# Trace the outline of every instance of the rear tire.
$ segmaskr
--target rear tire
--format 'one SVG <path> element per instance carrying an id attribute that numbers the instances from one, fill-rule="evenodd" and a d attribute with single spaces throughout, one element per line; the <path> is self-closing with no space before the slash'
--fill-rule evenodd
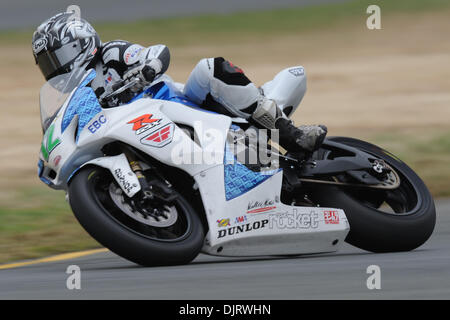
<path id="1" fill-rule="evenodd" d="M 124 224 L 115 216 L 111 214 L 111 210 L 105 209 L 105 204 L 112 203 L 112 201 L 99 200 L 103 197 L 98 190 L 98 184 L 104 183 L 105 177 L 114 180 L 109 172 L 102 168 L 90 166 L 82 169 L 74 176 L 70 183 L 68 192 L 70 205 L 77 219 L 86 231 L 101 244 L 120 256 L 140 265 L 147 266 L 174 265 L 189 263 L 196 257 L 202 248 L 204 237 L 203 227 L 198 216 L 186 200 L 179 194 L 174 204 L 186 223 L 186 229 L 180 237 L 175 239 L 154 239 L 143 233 L 139 233 L 139 229 L 148 230 L 149 226 L 144 225 L 134 230 Z M 120 214 L 120 209 L 116 210 Z M 130 219 L 124 215 L 125 219 Z"/>
<path id="2" fill-rule="evenodd" d="M 415 191 L 416 196 L 408 199 L 410 203 L 405 205 L 407 209 L 400 213 L 386 213 L 361 200 L 367 197 L 367 189 L 362 188 L 349 192 L 349 189 L 333 186 L 315 186 L 312 197 L 314 201 L 324 207 L 331 207 L 343 209 L 348 219 L 350 226 L 350 231 L 345 241 L 362 249 L 374 252 L 384 252 L 407 251 L 412 250 L 422 245 L 431 235 L 434 229 L 436 218 L 434 201 L 428 189 L 423 182 L 411 168 L 384 150 L 372 144 L 359 140 L 351 138 L 336 137 L 329 140 L 354 147 L 384 160 L 403 177 L 403 183 L 408 183 L 411 189 Z"/>

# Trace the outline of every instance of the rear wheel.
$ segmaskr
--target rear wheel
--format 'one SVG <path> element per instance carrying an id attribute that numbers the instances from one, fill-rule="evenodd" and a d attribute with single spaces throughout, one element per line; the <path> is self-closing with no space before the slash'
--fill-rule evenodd
<path id="1" fill-rule="evenodd" d="M 322 207 L 333 207 L 343 209 L 349 221 L 350 231 L 346 239 L 347 242 L 357 247 L 374 252 L 407 251 L 415 249 L 424 243 L 432 234 L 435 224 L 435 207 L 431 194 L 423 182 L 412 169 L 388 152 L 372 144 L 352 138 L 335 137 L 330 140 L 356 148 L 383 160 L 399 177 L 399 185 L 394 189 L 380 189 L 363 187 L 318 185 L 311 186 L 313 191 L 312 199 Z M 329 157 L 337 156 L 328 154 Z"/>
<path id="2" fill-rule="evenodd" d="M 175 193 L 176 197 L 168 202 L 159 200 L 154 202 L 150 201 L 139 205 L 125 195 L 108 170 L 92 166 L 81 169 L 72 180 L 69 187 L 69 199 L 71 207 L 77 219 L 87 232 L 101 244 L 120 256 L 141 265 L 148 266 L 184 264 L 188 263 L 196 257 L 200 251 L 203 244 L 203 228 L 199 218 L 187 201 L 179 194 Z"/>

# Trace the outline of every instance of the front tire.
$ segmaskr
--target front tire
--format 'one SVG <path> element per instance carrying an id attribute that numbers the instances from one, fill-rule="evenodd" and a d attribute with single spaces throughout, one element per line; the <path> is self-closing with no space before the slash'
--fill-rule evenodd
<path id="1" fill-rule="evenodd" d="M 178 211 L 178 218 L 174 225 L 167 227 L 158 227 L 146 225 L 133 220 L 116 206 L 108 195 L 107 186 L 116 183 L 107 169 L 90 166 L 80 170 L 73 178 L 70 183 L 68 192 L 70 205 L 77 219 L 86 231 L 101 244 L 120 256 L 140 265 L 147 266 L 175 265 L 188 263 L 196 257 L 202 248 L 204 237 L 203 227 L 199 218 L 187 201 L 179 193 L 173 204 Z"/>
<path id="2" fill-rule="evenodd" d="M 315 187 L 313 194 L 314 201 L 324 207 L 333 207 L 343 209 L 348 219 L 350 226 L 350 231 L 345 241 L 364 250 L 376 252 L 410 251 L 420 246 L 428 240 L 434 229 L 436 219 L 435 206 L 431 195 L 424 183 L 411 168 L 386 151 L 372 144 L 352 138 L 335 137 L 330 140 L 356 148 L 382 159 L 401 175 L 402 184 L 398 188 L 397 192 L 375 191 L 365 188 L 351 188 L 332 186 L 325 186 Z M 391 212 L 385 212 L 381 209 L 382 203 L 391 205 Z"/>

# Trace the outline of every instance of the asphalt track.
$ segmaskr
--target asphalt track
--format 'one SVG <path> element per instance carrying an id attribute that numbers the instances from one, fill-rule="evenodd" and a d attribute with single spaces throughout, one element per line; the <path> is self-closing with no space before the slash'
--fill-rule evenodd
<path id="1" fill-rule="evenodd" d="M 412 252 L 380 254 L 373 254 L 345 245 L 338 253 L 286 258 L 223 258 L 201 255 L 190 264 L 183 266 L 148 268 L 139 267 L 109 252 L 102 252 L 71 259 L 49 259 L 57 261 L 33 264 L 26 266 L 0 270 L 0 299 L 261 299 L 450 299 L 450 200 L 440 200 L 436 202 L 438 215 L 435 232 L 427 243 Z M 69 265 L 78 265 L 81 270 L 81 290 L 67 290 L 66 285 L 67 276 L 66 271 Z M 381 290 L 368 290 L 366 283 L 369 274 L 365 272 L 369 265 L 378 265 L 381 269 Z"/>
<path id="2" fill-rule="evenodd" d="M 234 0 L 154 0 L 150 1 L 134 0 L 123 1 L 119 0 L 41 0 L 37 1 L 23 0 L 1 0 L 0 5 L 0 30 L 34 27 L 52 15 L 65 10 L 69 4 L 78 4 L 81 9 L 81 16 L 94 23 L 101 21 L 128 21 L 132 20 L 195 15 L 200 14 L 224 14 L 241 11 L 247 11 L 268 10 L 278 8 L 286 8 L 296 6 L 316 5 L 326 3 L 343 2 L 348 0 Z"/>

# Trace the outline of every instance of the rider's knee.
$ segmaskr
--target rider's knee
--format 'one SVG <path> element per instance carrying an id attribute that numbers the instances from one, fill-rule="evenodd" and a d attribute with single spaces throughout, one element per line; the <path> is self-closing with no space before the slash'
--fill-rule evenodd
<path id="1" fill-rule="evenodd" d="M 199 78 L 206 79 L 212 78 L 214 73 L 214 58 L 205 58 L 200 60 L 194 68 L 192 72 L 192 75 L 194 75 Z"/>
<path id="2" fill-rule="evenodd" d="M 223 82 L 229 85 L 246 86 L 250 84 L 251 82 L 244 73 L 242 69 L 236 66 L 231 62 L 227 60 L 222 57 L 214 58 L 214 78 L 218 79 Z"/>

